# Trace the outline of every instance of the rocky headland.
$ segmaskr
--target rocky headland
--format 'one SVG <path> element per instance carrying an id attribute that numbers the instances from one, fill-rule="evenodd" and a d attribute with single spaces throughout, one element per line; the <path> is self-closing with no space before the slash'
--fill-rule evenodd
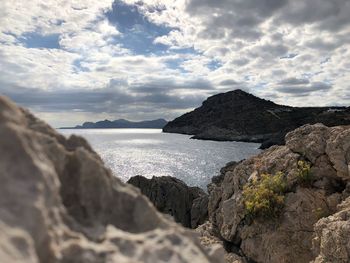
<path id="1" fill-rule="evenodd" d="M 327 126 L 350 125 L 350 109 L 343 107 L 294 107 L 279 105 L 270 101 L 262 99 L 241 90 L 235 90 L 230 92 L 214 95 L 203 102 L 202 106 L 171 121 L 163 128 L 164 132 L 194 135 L 193 138 L 210 140 L 231 141 L 257 142 L 262 144 L 263 149 L 267 148 L 273 145 L 280 145 L 284 144 L 284 138 L 287 133 L 305 124 L 311 124 L 322 123 Z"/>

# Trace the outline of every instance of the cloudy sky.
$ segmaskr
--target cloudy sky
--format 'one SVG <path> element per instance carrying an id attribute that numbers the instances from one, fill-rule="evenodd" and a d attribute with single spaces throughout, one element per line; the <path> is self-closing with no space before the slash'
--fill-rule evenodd
<path id="1" fill-rule="evenodd" d="M 0 0 L 0 93 L 9 96 L 18 103 L 29 108 L 54 126 L 74 125 L 89 120 L 127 118 L 133 120 L 160 118 L 171 119 L 200 105 L 207 96 L 239 88 L 279 103 L 298 106 L 327 105 L 350 105 L 350 0 L 148 0 L 144 1 L 126 0 L 31 0 Z"/>

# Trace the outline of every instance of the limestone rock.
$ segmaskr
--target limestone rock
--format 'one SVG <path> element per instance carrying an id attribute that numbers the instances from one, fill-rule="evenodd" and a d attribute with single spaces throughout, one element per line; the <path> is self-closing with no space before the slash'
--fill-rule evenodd
<path id="1" fill-rule="evenodd" d="M 84 139 L 74 136 L 67 139 L 43 122 L 37 119 L 27 111 L 17 107 L 6 98 L 0 96 L 0 232 L 0 256 L 1 262 L 83 263 L 116 262 L 120 263 L 143 262 L 221 262 L 216 253 L 208 252 L 202 247 L 193 233 L 164 218 L 138 190 L 131 186 L 123 183 L 104 167 L 103 162 Z"/>
<path id="2" fill-rule="evenodd" d="M 315 256 L 320 254 L 315 262 L 349 262 L 349 241 L 347 237 L 349 222 L 346 207 L 337 205 L 350 195 L 348 189 L 350 178 L 349 174 L 350 156 L 350 127 L 342 126 L 329 128 L 321 124 L 303 126 L 287 135 L 285 146 L 274 146 L 260 154 L 224 170 L 224 178 L 217 183 L 213 183 L 208 187 L 209 193 L 209 219 L 215 229 L 224 240 L 239 248 L 247 259 L 260 263 L 291 263 L 296 262 L 305 263 L 314 260 Z M 286 177 L 286 191 L 284 195 L 284 206 L 280 215 L 276 218 L 248 217 L 242 193 L 245 185 L 253 180 L 258 180 L 263 173 L 274 174 L 281 171 Z M 311 173 L 312 179 L 308 185 L 303 185 L 298 177 L 298 160 L 305 160 L 311 164 Z M 337 247 L 332 249 L 328 246 L 334 241 Z M 316 251 L 311 250 L 314 246 Z M 337 210 L 339 212 L 332 216 Z"/>
<path id="3" fill-rule="evenodd" d="M 136 176 L 129 179 L 128 183 L 133 185 L 140 189 L 142 193 L 149 198 L 149 199 L 160 212 L 173 216 L 175 221 L 182 224 L 183 226 L 195 228 L 199 225 L 204 223 L 207 219 L 208 196 L 204 191 L 197 187 L 190 187 L 180 180 L 172 177 L 153 177 L 152 179 L 148 179 L 142 176 Z"/>
<path id="4" fill-rule="evenodd" d="M 210 248 L 214 246 L 224 247 L 225 245 L 223 240 L 218 237 L 219 234 L 216 232 L 216 228 L 208 221 L 204 223 L 205 224 L 199 226 L 195 231 L 199 234 L 200 238 L 200 241 L 202 245 L 208 248 Z M 230 253 L 226 251 L 224 253 L 225 262 L 228 263 L 247 263 L 246 259 L 243 257 L 235 253 Z"/>
<path id="5" fill-rule="evenodd" d="M 343 263 L 350 262 L 350 198 L 348 198 L 338 206 L 338 212 L 330 216 L 323 218 L 316 223 L 315 228 L 315 236 L 313 240 L 314 251 L 317 256 L 313 263 L 322 263 L 326 262 L 339 263 Z"/>

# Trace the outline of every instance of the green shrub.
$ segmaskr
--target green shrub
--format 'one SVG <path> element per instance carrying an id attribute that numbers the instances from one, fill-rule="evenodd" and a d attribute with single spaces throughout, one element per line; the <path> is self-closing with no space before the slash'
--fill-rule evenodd
<path id="1" fill-rule="evenodd" d="M 306 161 L 301 160 L 297 162 L 298 170 L 297 175 L 299 183 L 303 185 L 310 185 L 313 181 L 313 177 L 311 171 L 311 167 L 310 163 Z"/>
<path id="2" fill-rule="evenodd" d="M 284 205 L 284 194 L 286 190 L 286 182 L 285 175 L 281 172 L 279 172 L 274 175 L 268 174 L 262 174 L 258 180 L 256 179 L 244 186 L 243 193 L 244 203 L 247 215 L 254 217 L 262 216 L 263 217 L 270 218 L 277 217 Z"/>

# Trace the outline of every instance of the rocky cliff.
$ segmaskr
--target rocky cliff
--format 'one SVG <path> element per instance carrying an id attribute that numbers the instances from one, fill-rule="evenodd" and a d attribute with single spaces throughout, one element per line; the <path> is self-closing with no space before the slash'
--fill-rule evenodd
<path id="1" fill-rule="evenodd" d="M 221 262 L 220 249 L 204 250 L 193 233 L 164 218 L 138 190 L 130 185 L 126 185 L 112 175 L 104 166 L 100 158 L 83 138 L 72 136 L 67 139 L 43 122 L 37 119 L 27 111 L 17 107 L 4 97 L 0 97 L 0 262 L 49 263 L 53 262 L 70 263 L 95 263 L 116 262 L 120 263 L 153 262 Z"/>
<path id="2" fill-rule="evenodd" d="M 279 105 L 272 102 L 254 96 L 241 90 L 236 90 L 227 93 L 215 95 L 203 102 L 202 106 L 168 123 L 163 129 L 164 132 L 188 134 L 200 139 L 239 141 L 256 142 L 263 143 L 262 148 L 267 148 L 275 144 L 283 144 L 286 133 L 295 129 L 305 124 L 323 123 L 327 126 L 350 125 L 350 109 L 338 107 L 300 108 Z"/>
<path id="3" fill-rule="evenodd" d="M 310 262 L 317 263 L 343 263 L 350 262 L 350 126 L 342 126 L 330 128 L 320 124 L 306 125 L 287 134 L 285 146 L 274 146 L 258 155 L 242 162 L 230 164 L 222 170 L 222 175 L 218 177 L 208 186 L 209 194 L 209 203 L 208 207 L 210 231 L 200 231 L 205 240 L 220 240 L 228 250 L 236 253 L 242 256 L 241 262 L 278 263 Z"/>

